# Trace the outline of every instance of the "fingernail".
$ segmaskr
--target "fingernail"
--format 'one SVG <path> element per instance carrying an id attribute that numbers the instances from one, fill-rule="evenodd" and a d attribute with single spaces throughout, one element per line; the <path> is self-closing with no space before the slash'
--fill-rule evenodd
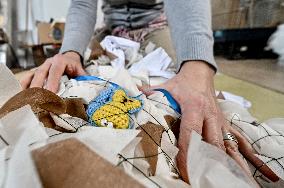
<path id="1" fill-rule="evenodd" d="M 225 149 L 228 149 L 234 152 L 238 152 L 238 147 L 229 143 L 227 142 L 229 141 L 225 141 L 224 145 L 225 143 Z"/>

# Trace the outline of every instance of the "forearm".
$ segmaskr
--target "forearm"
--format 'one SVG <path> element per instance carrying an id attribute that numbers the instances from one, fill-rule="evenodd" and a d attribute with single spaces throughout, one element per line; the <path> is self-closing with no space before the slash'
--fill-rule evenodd
<path id="1" fill-rule="evenodd" d="M 74 51 L 78 53 L 83 57 L 86 48 L 94 31 L 94 27 L 96 22 L 97 4 L 97 0 L 72 0 L 71 5 L 68 12 L 63 42 L 60 52 L 61 53 L 63 53 L 69 51 Z"/>
<path id="2" fill-rule="evenodd" d="M 211 11 L 210 0 L 180 0 L 176 1 L 170 0 L 164 0 L 165 4 L 165 9 L 171 30 L 171 34 L 176 50 L 178 65 L 179 65 L 178 70 L 182 63 L 186 62 L 197 61 L 195 60 L 203 61 L 208 63 L 215 69 L 217 69 L 213 54 L 213 44 L 214 42 L 211 27 Z"/>

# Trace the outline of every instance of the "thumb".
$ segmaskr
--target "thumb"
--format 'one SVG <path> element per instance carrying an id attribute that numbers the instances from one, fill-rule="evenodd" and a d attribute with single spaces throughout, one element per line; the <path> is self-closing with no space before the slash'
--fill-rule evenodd
<path id="1" fill-rule="evenodd" d="M 32 80 L 34 76 L 34 71 L 31 71 L 27 72 L 25 76 L 19 80 L 20 83 L 22 87 L 22 89 L 27 89 L 29 87 Z"/>
<path id="2" fill-rule="evenodd" d="M 77 72 L 77 76 L 80 76 L 87 75 L 86 71 L 84 70 L 82 66 L 78 66 L 76 72 Z"/>
<path id="3" fill-rule="evenodd" d="M 155 89 L 163 89 L 167 90 L 167 88 L 165 84 L 159 84 L 161 85 L 152 86 L 148 85 L 144 85 L 140 87 L 138 87 L 139 90 L 143 92 L 146 96 L 152 95 L 155 91 Z"/>
<path id="4" fill-rule="evenodd" d="M 71 68 L 70 72 L 73 72 L 73 73 L 74 76 L 80 76 L 87 75 L 87 74 L 83 67 L 83 63 L 77 61 L 73 61 L 72 64 L 74 65 L 69 67 L 73 67 L 73 69 L 75 71 L 72 71 L 72 70 Z"/>

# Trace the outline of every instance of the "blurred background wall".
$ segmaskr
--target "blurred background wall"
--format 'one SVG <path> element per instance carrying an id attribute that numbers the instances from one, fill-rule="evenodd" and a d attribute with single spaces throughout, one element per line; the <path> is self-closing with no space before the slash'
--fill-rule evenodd
<path id="1" fill-rule="evenodd" d="M 211 0 L 212 4 L 213 29 L 225 29 L 246 28 L 267 27 L 274 27 L 283 22 L 284 18 L 284 0 Z"/>
<path id="2" fill-rule="evenodd" d="M 37 37 L 36 22 L 39 21 L 49 22 L 51 18 L 55 19 L 56 20 L 64 20 L 67 14 L 68 8 L 70 4 L 71 0 L 17 0 L 17 10 L 18 25 L 17 23 L 19 34 L 20 40 L 25 40 L 24 37 L 26 37 L 27 43 L 37 43 Z M 25 35 L 27 34 L 28 36 Z"/>

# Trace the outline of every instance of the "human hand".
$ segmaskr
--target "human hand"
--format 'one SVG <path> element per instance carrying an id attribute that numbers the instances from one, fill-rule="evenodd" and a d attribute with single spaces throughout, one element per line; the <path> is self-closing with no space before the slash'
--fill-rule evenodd
<path id="1" fill-rule="evenodd" d="M 53 92 L 57 92 L 59 87 L 59 83 L 62 75 L 65 73 L 69 76 L 72 77 L 83 75 L 87 75 L 83 68 L 80 61 L 80 57 L 78 53 L 74 52 L 68 52 L 64 54 L 58 54 L 53 57 L 47 59 L 43 64 L 33 71 L 27 74 L 25 78 L 24 78 L 20 81 L 22 86 L 24 89 L 30 87 L 42 87 L 44 86 L 46 80 L 46 89 L 47 89 Z"/>
<path id="2" fill-rule="evenodd" d="M 187 156 L 187 152 L 191 136 L 191 132 L 194 131 L 203 136 L 204 140 L 224 150 L 223 138 L 221 129 L 222 125 L 219 121 L 220 111 L 216 102 L 213 80 L 215 73 L 214 71 L 207 63 L 199 61 L 192 61 L 183 65 L 179 73 L 173 78 L 161 85 L 152 87 L 151 89 L 160 88 L 167 90 L 180 105 L 182 114 L 181 121 L 178 144 L 179 152 L 177 158 L 177 163 L 180 174 L 185 181 L 189 182 L 186 162 Z"/>
<path id="3" fill-rule="evenodd" d="M 184 181 L 189 182 L 189 179 L 187 169 L 187 152 L 191 136 L 191 132 L 195 131 L 201 135 L 206 142 L 210 143 L 227 152 L 251 178 L 251 175 L 248 167 L 238 151 L 238 145 L 233 141 L 223 141 L 223 133 L 229 133 L 230 129 L 229 126 L 225 120 L 221 111 L 217 103 L 214 86 L 214 80 L 213 80 L 215 73 L 213 69 L 206 63 L 199 61 L 193 61 L 184 64 L 180 72 L 172 79 L 161 85 L 152 87 L 151 89 L 162 88 L 170 92 L 171 94 L 180 105 L 182 113 L 181 121 L 178 144 L 179 152 L 177 158 L 177 163 L 180 174 Z"/>

